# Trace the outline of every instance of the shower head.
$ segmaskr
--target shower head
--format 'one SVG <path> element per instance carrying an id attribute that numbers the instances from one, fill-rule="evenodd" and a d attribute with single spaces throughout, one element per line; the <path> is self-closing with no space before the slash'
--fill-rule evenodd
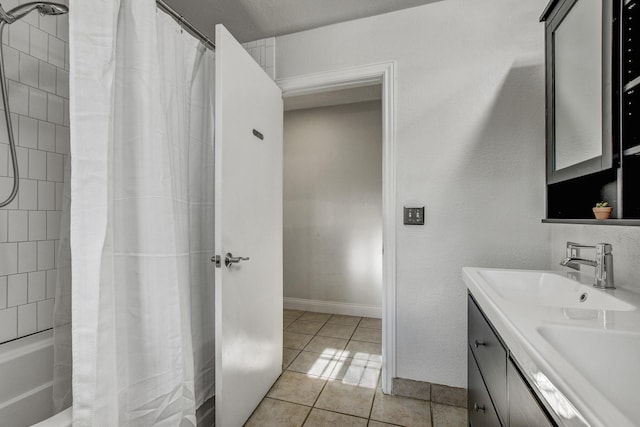
<path id="1" fill-rule="evenodd" d="M 51 2 L 29 2 L 18 6 L 6 12 L 0 5 L 0 22 L 8 23 L 10 24 L 20 19 L 36 9 L 41 15 L 59 15 L 68 13 L 68 7 L 63 4 Z"/>
<path id="2" fill-rule="evenodd" d="M 60 4 L 52 3 L 42 3 L 36 6 L 36 7 L 41 15 L 60 15 L 68 13 L 68 7 L 64 5 Z"/>

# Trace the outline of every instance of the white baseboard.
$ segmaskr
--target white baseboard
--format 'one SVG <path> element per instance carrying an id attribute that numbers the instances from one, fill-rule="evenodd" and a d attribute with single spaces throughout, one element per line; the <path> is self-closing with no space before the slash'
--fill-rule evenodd
<path id="1" fill-rule="evenodd" d="M 346 303 L 314 300 L 284 297 L 283 305 L 285 309 L 289 309 L 316 312 L 367 317 L 378 318 L 382 318 L 382 307 L 350 303 Z"/>

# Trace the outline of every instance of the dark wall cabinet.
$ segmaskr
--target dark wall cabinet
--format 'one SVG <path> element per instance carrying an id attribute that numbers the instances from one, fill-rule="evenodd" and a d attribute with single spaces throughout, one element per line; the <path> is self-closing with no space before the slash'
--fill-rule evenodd
<path id="1" fill-rule="evenodd" d="M 551 0 L 540 19 L 545 22 L 546 46 L 546 84 L 547 220 L 593 220 L 592 208 L 597 202 L 606 200 L 614 207 L 612 218 L 618 220 L 616 224 L 640 225 L 640 90 L 640 0 Z"/>
<path id="2" fill-rule="evenodd" d="M 621 9 L 620 21 L 621 35 L 620 39 L 621 43 L 622 96 L 621 103 L 621 140 L 622 194 L 624 217 L 633 218 L 640 218 L 640 81 L 640 1 L 634 0 L 624 0 Z"/>
<path id="3" fill-rule="evenodd" d="M 539 402 L 528 383 L 524 379 L 499 336 L 485 317 L 471 295 L 468 297 L 468 411 L 469 425 L 473 427 L 528 427 L 540 427 L 556 425 Z"/>

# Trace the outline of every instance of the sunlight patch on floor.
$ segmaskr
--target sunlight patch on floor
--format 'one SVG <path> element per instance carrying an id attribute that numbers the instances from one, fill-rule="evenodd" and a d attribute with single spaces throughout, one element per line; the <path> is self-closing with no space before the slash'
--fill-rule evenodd
<path id="1" fill-rule="evenodd" d="M 342 384 L 371 389 L 375 389 L 378 385 L 381 372 L 381 362 L 375 359 L 381 356 L 362 352 L 357 352 L 353 353 L 333 348 L 325 348 L 312 366 L 307 372 L 307 376 L 316 378 L 320 376 L 327 378 L 331 381 L 341 382 Z"/>
<path id="2" fill-rule="evenodd" d="M 337 356 L 326 355 L 324 354 L 319 354 L 317 359 L 308 371 L 307 374 L 310 377 L 321 377 L 325 378 L 329 376 L 332 372 L 336 364 Z"/>

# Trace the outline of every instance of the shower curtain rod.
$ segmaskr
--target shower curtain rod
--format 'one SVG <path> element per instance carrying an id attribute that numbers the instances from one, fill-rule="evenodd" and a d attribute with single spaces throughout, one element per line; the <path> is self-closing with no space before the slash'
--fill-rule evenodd
<path id="1" fill-rule="evenodd" d="M 196 37 L 207 47 L 215 51 L 215 44 L 211 41 L 209 37 L 204 34 L 193 25 L 180 14 L 162 0 L 156 0 L 156 3 L 159 8 L 169 15 L 174 19 L 184 28 L 189 32 Z"/>

